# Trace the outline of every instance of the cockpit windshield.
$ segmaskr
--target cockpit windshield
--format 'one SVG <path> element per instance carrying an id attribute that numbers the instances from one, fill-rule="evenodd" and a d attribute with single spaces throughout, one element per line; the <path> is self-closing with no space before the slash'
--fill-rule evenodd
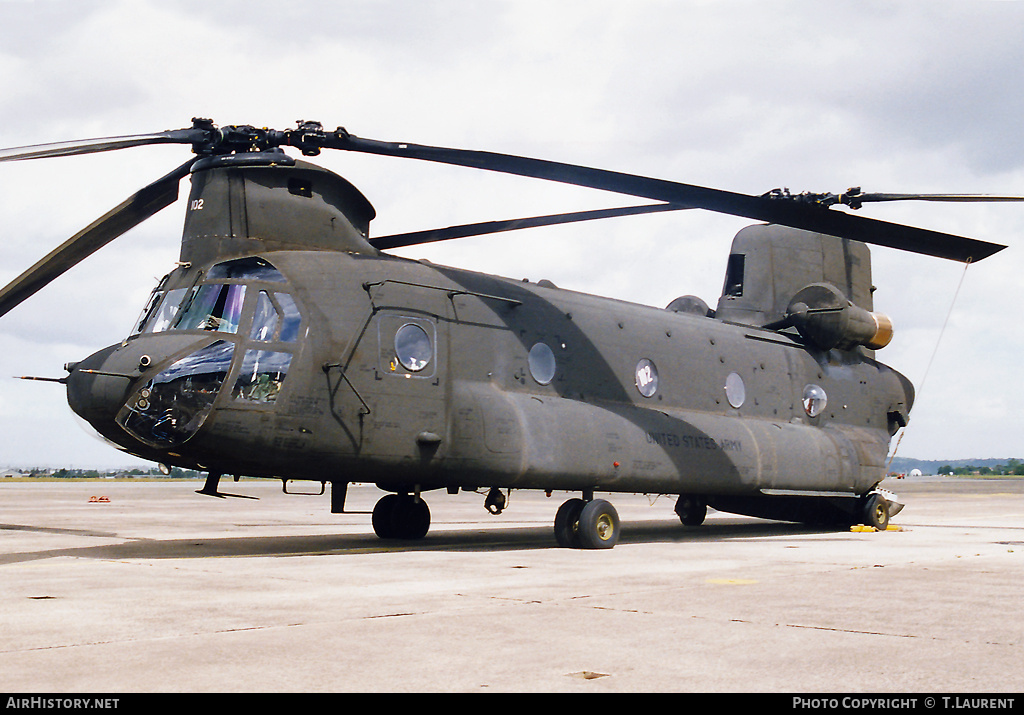
<path id="1" fill-rule="evenodd" d="M 281 291 L 287 281 L 278 269 L 264 259 L 253 257 L 228 261 L 212 266 L 201 283 L 190 288 L 165 289 L 169 276 L 164 279 L 153 292 L 131 335 L 162 332 L 169 330 L 197 330 L 236 334 L 245 315 L 247 290 L 254 282 L 264 289 L 249 292 L 256 296 L 255 305 L 249 309 L 253 317 L 248 333 L 251 340 L 293 342 L 297 340 L 301 317 L 292 295 Z"/>
<path id="2" fill-rule="evenodd" d="M 218 400 L 230 403 L 233 409 L 273 409 L 284 386 L 288 372 L 298 352 L 303 319 L 285 276 L 265 259 L 254 257 L 222 262 L 213 266 L 190 285 L 183 286 L 182 276 L 171 273 L 153 291 L 132 335 L 185 331 L 216 333 L 215 341 L 171 362 L 154 365 L 154 372 L 137 386 L 120 411 L 116 421 L 127 431 L 150 446 L 167 447 L 189 440 L 212 413 Z"/>
<path id="3" fill-rule="evenodd" d="M 237 332 L 242 315 L 246 286 L 237 284 L 205 284 L 193 290 L 192 295 L 173 323 L 172 329 L 187 330 L 202 330 L 232 333 Z"/>

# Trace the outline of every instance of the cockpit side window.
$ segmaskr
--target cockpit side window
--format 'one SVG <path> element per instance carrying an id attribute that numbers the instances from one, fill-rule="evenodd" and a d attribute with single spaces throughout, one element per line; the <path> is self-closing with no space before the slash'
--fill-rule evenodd
<path id="1" fill-rule="evenodd" d="M 134 335 L 141 333 L 154 314 L 164 295 L 159 286 L 153 290 L 147 303 L 139 317 L 131 334 Z"/>
<path id="2" fill-rule="evenodd" d="M 297 340 L 301 321 L 301 316 L 294 300 L 291 295 L 283 293 L 274 293 L 275 297 L 281 309 L 283 317 L 280 338 L 281 342 L 293 342 Z"/>
<path id="3" fill-rule="evenodd" d="M 275 402 L 292 360 L 292 353 L 257 350 L 247 350 L 233 388 L 232 395 L 234 399 L 252 403 L 271 403 Z"/>
<path id="4" fill-rule="evenodd" d="M 252 325 L 249 336 L 251 340 L 260 341 L 271 341 L 292 342 L 296 341 L 301 320 L 301 316 L 293 298 L 287 293 L 272 293 L 261 290 L 257 299 Z"/>
<path id="5" fill-rule="evenodd" d="M 168 291 L 163 295 L 158 307 L 147 318 L 141 327 L 143 332 L 150 333 L 162 332 L 168 329 L 173 323 L 187 289 L 182 288 Z"/>
<path id="6" fill-rule="evenodd" d="M 279 313 L 266 291 L 260 291 L 258 297 L 249 338 L 256 341 L 271 341 L 275 339 L 279 322 Z"/>

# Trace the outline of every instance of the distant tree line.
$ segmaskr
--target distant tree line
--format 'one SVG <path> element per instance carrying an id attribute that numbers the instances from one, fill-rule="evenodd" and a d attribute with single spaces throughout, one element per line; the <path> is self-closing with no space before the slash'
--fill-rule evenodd
<path id="1" fill-rule="evenodd" d="M 36 467 L 31 469 L 19 470 L 20 474 L 26 477 L 68 479 L 83 479 L 111 477 L 116 478 L 159 478 L 182 479 L 197 479 L 201 477 L 200 473 L 195 470 L 184 469 L 177 467 L 172 467 L 169 474 L 163 474 L 157 466 L 147 469 L 136 468 L 124 470 L 123 469 L 107 470 L 63 468 L 54 470 Z"/>
<path id="2" fill-rule="evenodd" d="M 997 464 L 993 466 L 980 466 L 968 465 L 954 466 L 950 464 L 941 465 L 938 469 L 939 474 L 960 476 L 977 475 L 1007 476 L 1016 475 L 1024 475 L 1024 462 L 1017 459 L 1009 459 L 1006 464 Z"/>

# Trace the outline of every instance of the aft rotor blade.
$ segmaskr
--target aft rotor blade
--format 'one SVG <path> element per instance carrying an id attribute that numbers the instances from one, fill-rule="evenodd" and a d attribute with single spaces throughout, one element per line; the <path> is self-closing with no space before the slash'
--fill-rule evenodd
<path id="1" fill-rule="evenodd" d="M 765 197 L 748 195 L 630 174 L 503 154 L 401 143 L 390 143 L 358 138 L 339 129 L 323 142 L 326 147 L 381 155 L 410 158 L 542 179 L 615 192 L 688 207 L 705 209 L 791 227 L 964 262 L 980 261 L 1006 246 L 974 239 L 856 216 L 824 207 Z"/>
<path id="2" fill-rule="evenodd" d="M 146 134 L 69 141 L 3 149 L 0 149 L 0 161 L 12 161 L 88 154 L 147 145 L 175 143 L 180 144 L 190 144 L 204 140 L 209 135 L 206 131 L 195 129 L 182 129 Z"/>
<path id="3" fill-rule="evenodd" d="M 0 291 L 0 316 L 5 314 L 56 278 L 111 241 L 147 219 L 176 200 L 181 179 L 187 176 L 195 159 L 193 158 L 170 173 L 140 190 L 47 255 Z"/>
<path id="4" fill-rule="evenodd" d="M 539 216 L 535 217 L 485 222 L 371 238 L 369 242 L 378 249 L 387 249 L 411 246 L 457 238 L 462 238 L 514 230 L 639 214 L 689 209 L 689 207 L 666 204 L 655 204 Z"/>

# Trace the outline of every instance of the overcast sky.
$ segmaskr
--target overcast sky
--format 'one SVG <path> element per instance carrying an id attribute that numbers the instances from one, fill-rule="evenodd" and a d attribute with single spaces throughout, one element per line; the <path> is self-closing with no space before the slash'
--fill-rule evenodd
<path id="1" fill-rule="evenodd" d="M 192 117 L 284 129 L 305 118 L 370 138 L 524 154 L 756 194 L 775 188 L 826 191 L 1024 193 L 1024 2 L 767 2 L 615 0 L 401 1 L 0 0 L 0 147 L 190 127 Z M 883 248 L 873 248 L 876 309 L 893 317 L 897 336 L 877 357 L 910 377 L 920 394 L 898 455 L 928 459 L 1024 457 L 1024 381 L 1020 378 L 1024 204 L 914 204 L 870 206 L 862 214 L 1007 244 L 1011 248 L 972 267 Z M 102 443 L 76 422 L 60 385 L 9 379 L 14 375 L 63 376 L 62 365 L 124 338 L 153 286 L 177 258 L 185 201 L 180 201 L 51 284 L 0 321 L 0 465 L 112 466 L 145 464 Z M 403 251 L 407 255 L 518 278 L 549 279 L 564 287 L 663 307 L 679 295 L 694 294 L 716 304 L 731 238 L 748 220 L 692 211 L 477 238 Z M 188 157 L 185 147 L 163 146 L 68 158 L 0 164 L 0 284 L 5 284 L 76 231 Z M 375 235 L 468 222 L 630 203 L 608 194 L 395 159 L 333 153 L 316 160 L 357 184 L 377 208 Z"/>

